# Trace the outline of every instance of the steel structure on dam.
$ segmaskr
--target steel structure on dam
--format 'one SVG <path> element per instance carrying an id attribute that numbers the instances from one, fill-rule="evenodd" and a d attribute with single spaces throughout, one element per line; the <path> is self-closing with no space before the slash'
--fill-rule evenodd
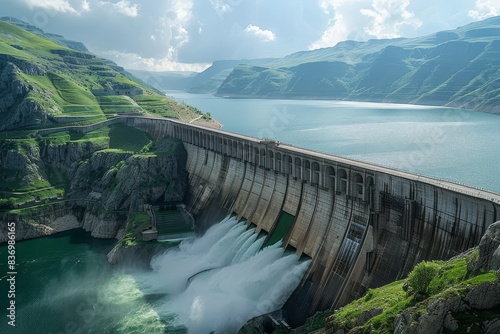
<path id="1" fill-rule="evenodd" d="M 382 285 L 404 277 L 421 260 L 449 258 L 478 244 L 482 235 L 490 224 L 500 219 L 500 195 L 453 183 L 294 147 L 273 141 L 258 139 L 173 121 L 142 118 L 128 118 L 127 124 L 146 130 L 154 137 L 170 136 L 182 140 L 187 152 L 187 167 L 191 192 L 186 207 L 202 220 L 211 223 L 232 212 L 256 227 L 257 232 L 265 230 L 269 237 L 281 232 L 285 247 L 292 247 L 297 254 L 313 258 L 307 274 L 289 302 L 295 312 L 302 315 L 325 309 L 338 307 L 359 296 L 368 288 Z M 282 224 L 286 217 L 291 223 L 283 228 Z"/>

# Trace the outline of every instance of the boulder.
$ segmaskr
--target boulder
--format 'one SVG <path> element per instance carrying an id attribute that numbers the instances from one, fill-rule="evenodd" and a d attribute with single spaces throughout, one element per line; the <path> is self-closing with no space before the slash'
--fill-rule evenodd
<path id="1" fill-rule="evenodd" d="M 479 246 L 479 257 L 475 272 L 478 273 L 481 271 L 497 270 L 500 269 L 500 252 L 499 248 L 500 244 L 500 220 L 490 225 L 481 239 Z"/>

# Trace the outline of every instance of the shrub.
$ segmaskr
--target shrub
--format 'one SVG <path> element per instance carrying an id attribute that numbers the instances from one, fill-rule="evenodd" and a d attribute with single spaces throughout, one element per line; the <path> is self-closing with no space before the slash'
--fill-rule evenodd
<path id="1" fill-rule="evenodd" d="M 439 266 L 436 262 L 432 262 L 423 261 L 416 265 L 408 277 L 408 282 L 409 286 L 414 292 L 422 294 L 426 294 L 428 286 L 432 280 L 437 274 L 439 270 Z"/>
<path id="2" fill-rule="evenodd" d="M 0 209 L 11 209 L 13 208 L 15 203 L 15 199 L 13 198 L 0 198 Z"/>

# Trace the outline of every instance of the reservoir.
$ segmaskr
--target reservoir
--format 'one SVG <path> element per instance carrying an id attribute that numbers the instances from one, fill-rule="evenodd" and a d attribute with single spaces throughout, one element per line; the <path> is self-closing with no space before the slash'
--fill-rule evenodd
<path id="1" fill-rule="evenodd" d="M 190 94 L 178 91 L 168 91 L 166 95 L 210 114 L 223 124 L 223 130 L 259 138 L 271 138 L 289 144 L 316 151 L 373 163 L 497 192 L 500 193 L 500 179 L 497 174 L 500 163 L 500 115 L 486 113 L 454 108 L 392 104 L 317 100 L 241 99 L 227 99 L 205 94 Z"/>

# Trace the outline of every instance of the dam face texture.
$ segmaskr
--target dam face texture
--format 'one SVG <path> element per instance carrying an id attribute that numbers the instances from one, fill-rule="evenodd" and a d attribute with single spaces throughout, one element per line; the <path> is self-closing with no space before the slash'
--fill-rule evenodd
<path id="1" fill-rule="evenodd" d="M 405 277 L 417 262 L 430 259 L 447 259 L 477 245 L 486 229 L 490 224 L 500 219 L 500 195 L 493 193 L 378 166 L 310 151 L 267 140 L 262 140 L 171 121 L 138 118 L 127 120 L 128 124 L 146 130 L 154 137 L 170 136 L 182 140 L 187 152 L 187 168 L 191 192 L 186 208 L 202 223 L 210 224 L 229 214 L 234 214 L 256 228 L 256 233 L 267 232 L 266 245 L 283 239 L 283 247 L 293 249 L 299 256 L 311 258 L 311 264 L 303 280 L 285 306 L 292 319 L 301 319 L 320 310 L 339 307 L 363 294 L 367 288 L 380 286 Z"/>

